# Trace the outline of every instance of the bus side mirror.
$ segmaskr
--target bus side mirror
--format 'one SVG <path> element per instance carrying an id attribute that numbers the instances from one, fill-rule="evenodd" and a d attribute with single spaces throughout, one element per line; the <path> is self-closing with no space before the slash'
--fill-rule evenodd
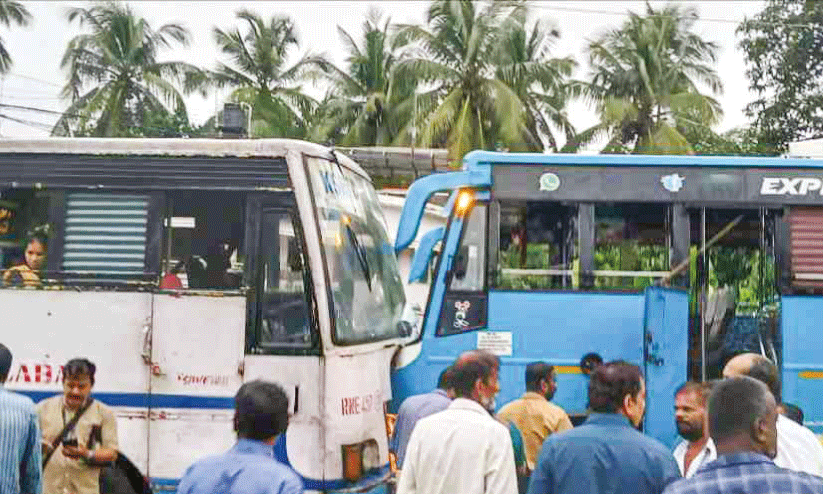
<path id="1" fill-rule="evenodd" d="M 468 246 L 462 246 L 457 254 L 455 255 L 452 266 L 452 273 L 454 278 L 460 280 L 464 279 L 466 275 L 468 262 Z"/>

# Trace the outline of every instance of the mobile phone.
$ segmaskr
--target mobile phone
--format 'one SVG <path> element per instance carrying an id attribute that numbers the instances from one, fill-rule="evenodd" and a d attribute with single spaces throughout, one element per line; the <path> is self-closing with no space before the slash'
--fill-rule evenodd
<path id="1" fill-rule="evenodd" d="M 65 438 L 62 440 L 62 444 L 65 448 L 65 446 L 76 447 L 78 446 L 78 442 L 77 438 Z"/>

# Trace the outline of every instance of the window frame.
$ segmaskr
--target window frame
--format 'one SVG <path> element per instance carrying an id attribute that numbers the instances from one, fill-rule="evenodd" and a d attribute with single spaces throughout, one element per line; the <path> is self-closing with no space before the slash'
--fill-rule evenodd
<path id="1" fill-rule="evenodd" d="M 248 288 L 247 295 L 246 325 L 244 351 L 245 355 L 321 355 L 321 347 L 318 320 L 318 308 L 307 246 L 303 227 L 295 197 L 293 192 L 269 194 L 249 194 L 246 199 L 245 244 L 245 254 L 246 258 L 242 284 Z M 261 329 L 261 306 L 260 297 L 262 290 L 264 261 L 260 258 L 263 237 L 262 218 L 265 210 L 279 210 L 289 215 L 301 250 L 303 265 L 303 289 L 309 323 L 310 341 L 308 345 L 304 346 L 269 344 L 261 345 L 259 341 Z"/>

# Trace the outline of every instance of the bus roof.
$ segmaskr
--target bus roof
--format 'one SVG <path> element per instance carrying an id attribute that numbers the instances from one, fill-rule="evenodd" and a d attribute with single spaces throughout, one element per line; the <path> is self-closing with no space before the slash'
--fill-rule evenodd
<path id="1" fill-rule="evenodd" d="M 331 149 L 314 143 L 289 139 L 197 139 L 175 138 L 50 138 L 0 139 L 0 186 L 72 188 L 77 187 L 164 189 L 213 189 L 246 190 L 288 186 L 289 180 L 285 159 L 288 151 L 332 159 Z M 337 152 L 335 156 L 341 164 L 368 179 L 362 168 L 344 154 Z"/>
<path id="2" fill-rule="evenodd" d="M 524 165 L 611 166 L 688 167 L 779 168 L 823 168 L 823 160 L 803 158 L 762 157 L 682 155 L 648 155 L 600 154 L 596 155 L 568 154 L 516 153 L 486 151 L 473 151 L 464 156 L 464 167 L 470 169 L 484 165 Z"/>

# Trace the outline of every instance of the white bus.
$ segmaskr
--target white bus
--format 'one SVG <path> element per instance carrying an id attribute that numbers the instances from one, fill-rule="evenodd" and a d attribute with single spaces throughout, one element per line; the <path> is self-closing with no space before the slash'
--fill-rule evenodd
<path id="1" fill-rule="evenodd" d="M 0 294 L 0 308 L 7 322 L 0 338 L 15 356 L 7 387 L 39 400 L 61 391 L 61 365 L 72 357 L 85 356 L 98 365 L 94 396 L 117 410 L 120 448 L 150 477 L 155 488 L 173 490 L 188 465 L 204 455 L 222 452 L 233 444 L 233 396 L 243 381 L 261 378 L 280 383 L 289 395 L 293 414 L 287 431 L 275 445 L 276 456 L 299 472 L 308 491 L 361 491 L 379 487 L 389 475 L 385 407 L 390 397 L 390 360 L 397 349 L 415 338 L 417 322 L 410 319 L 397 263 L 376 193 L 367 175 L 351 159 L 322 146 L 289 140 L 80 139 L 0 139 L 0 261 L 5 271 L 25 262 L 26 236 L 39 232 L 48 234 L 47 263 L 33 278 L 5 277 Z"/>

